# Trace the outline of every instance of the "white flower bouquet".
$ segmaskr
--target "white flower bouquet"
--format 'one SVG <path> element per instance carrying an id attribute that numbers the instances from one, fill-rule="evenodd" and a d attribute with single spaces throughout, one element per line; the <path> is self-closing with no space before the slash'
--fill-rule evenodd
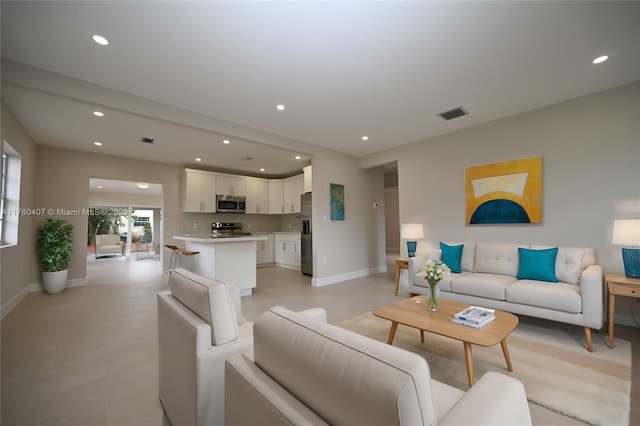
<path id="1" fill-rule="evenodd" d="M 428 260 L 426 263 L 422 274 L 425 280 L 429 284 L 428 305 L 429 310 L 434 312 L 438 310 L 439 294 L 439 290 L 436 285 L 445 277 L 449 276 L 451 272 L 450 268 L 445 263 Z"/>
<path id="2" fill-rule="evenodd" d="M 432 260 L 428 260 L 425 265 L 423 272 L 424 277 L 427 282 L 430 286 L 434 286 L 438 284 L 442 279 L 450 275 L 451 271 L 449 267 L 445 263 L 441 262 L 437 262 Z"/>

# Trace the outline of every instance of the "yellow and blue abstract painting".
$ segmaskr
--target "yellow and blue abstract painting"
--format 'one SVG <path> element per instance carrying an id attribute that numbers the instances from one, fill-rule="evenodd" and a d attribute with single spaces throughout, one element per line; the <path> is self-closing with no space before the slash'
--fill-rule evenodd
<path id="1" fill-rule="evenodd" d="M 466 224 L 499 224 L 514 223 L 524 224 L 529 223 L 533 224 L 542 223 L 542 157 L 538 156 L 468 167 L 465 172 L 466 213 Z"/>

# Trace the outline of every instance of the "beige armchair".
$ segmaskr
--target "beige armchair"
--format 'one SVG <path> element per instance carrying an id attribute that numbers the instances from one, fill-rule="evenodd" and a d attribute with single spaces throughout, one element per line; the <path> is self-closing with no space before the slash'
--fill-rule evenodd
<path id="1" fill-rule="evenodd" d="M 240 290 L 237 286 L 229 285 L 199 276 L 184 269 L 175 269 L 169 279 L 170 291 L 163 291 L 157 294 L 159 355 L 159 397 L 166 416 L 172 425 L 187 426 L 212 426 L 224 424 L 224 370 L 226 358 L 234 354 L 246 352 L 252 349 L 252 323 L 245 321 L 241 313 Z"/>
<path id="2" fill-rule="evenodd" d="M 184 269 L 174 269 L 169 280 L 170 291 L 162 291 L 157 295 L 158 311 L 159 369 L 159 397 L 166 416 L 173 426 L 221 426 L 225 424 L 225 362 L 230 356 L 253 351 L 253 323 L 245 321 L 241 312 L 240 288 L 235 286 L 202 277 Z M 326 323 L 326 310 L 319 308 L 313 308 L 300 312 L 305 316 Z"/>
<path id="3" fill-rule="evenodd" d="M 119 235 L 113 234 L 105 234 L 99 235 L 95 234 L 95 257 L 96 259 L 102 256 L 109 255 L 122 255 L 123 250 L 123 246 L 120 240 Z"/>

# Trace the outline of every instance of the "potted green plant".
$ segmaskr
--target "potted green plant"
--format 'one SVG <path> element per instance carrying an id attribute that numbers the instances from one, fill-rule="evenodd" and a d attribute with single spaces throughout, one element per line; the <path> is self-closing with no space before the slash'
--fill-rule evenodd
<path id="1" fill-rule="evenodd" d="M 53 294 L 63 291 L 66 285 L 72 249 L 71 245 L 72 237 L 73 225 L 67 223 L 63 220 L 46 218 L 41 227 L 37 243 L 40 254 L 42 273 L 42 281 L 45 292 Z"/>

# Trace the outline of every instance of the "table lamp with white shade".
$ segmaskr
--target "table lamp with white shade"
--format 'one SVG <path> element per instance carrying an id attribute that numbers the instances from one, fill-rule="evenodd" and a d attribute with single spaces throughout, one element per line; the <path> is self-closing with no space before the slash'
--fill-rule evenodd
<path id="1" fill-rule="evenodd" d="M 628 220 L 614 220 L 612 244 L 616 245 L 631 246 L 633 248 L 622 248 L 622 253 L 625 275 L 632 278 L 640 278 L 640 219 L 632 219 Z"/>
<path id="2" fill-rule="evenodd" d="M 417 244 L 417 239 L 423 239 L 424 237 L 423 224 L 407 223 L 405 224 L 401 224 L 400 235 L 401 233 L 401 239 L 409 240 L 407 241 L 408 257 L 414 257 L 416 252 Z"/>

